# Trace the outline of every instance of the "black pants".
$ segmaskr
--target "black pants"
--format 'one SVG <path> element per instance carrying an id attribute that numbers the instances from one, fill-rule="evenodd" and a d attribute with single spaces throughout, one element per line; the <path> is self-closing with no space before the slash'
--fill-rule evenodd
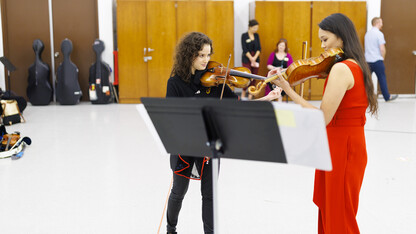
<path id="1" fill-rule="evenodd" d="M 188 189 L 190 180 L 182 176 L 177 175 L 173 172 L 173 184 L 171 192 L 169 198 L 167 210 L 167 232 L 175 232 L 179 214 L 182 204 L 185 195 Z M 207 234 L 213 234 L 213 199 L 212 176 L 212 163 L 210 159 L 209 164 L 205 164 L 203 173 L 201 179 L 202 210 L 202 217 L 204 225 L 204 232 Z M 199 170 L 200 165 L 197 164 Z"/>

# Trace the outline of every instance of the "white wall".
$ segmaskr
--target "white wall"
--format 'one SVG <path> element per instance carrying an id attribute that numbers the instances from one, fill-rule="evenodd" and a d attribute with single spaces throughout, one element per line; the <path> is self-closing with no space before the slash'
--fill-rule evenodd
<path id="1" fill-rule="evenodd" d="M 375 17 L 380 17 L 381 11 L 381 0 L 367 0 L 367 30 L 371 29 L 372 25 L 371 24 L 371 20 Z"/>
<path id="2" fill-rule="evenodd" d="M 242 66 L 241 59 L 242 54 L 241 39 L 241 35 L 248 30 L 249 14 L 249 6 L 250 2 L 255 2 L 252 0 L 234 0 L 234 67 L 238 67 Z"/>
<path id="3" fill-rule="evenodd" d="M 113 32 L 113 0 L 98 0 L 98 9 L 99 31 L 99 37 L 104 43 L 105 49 L 102 55 L 102 60 L 110 65 L 113 72 L 111 74 L 111 80 L 114 81 L 114 60 L 113 53 L 114 47 Z"/>
<path id="4" fill-rule="evenodd" d="M 381 11 L 381 0 L 367 0 L 367 30 L 371 29 L 372 26 L 371 23 L 372 18 L 376 17 L 380 17 Z M 378 80 L 376 75 L 374 74 L 376 73 L 372 73 L 372 79 L 374 86 L 374 93 L 377 94 L 378 88 Z"/>
<path id="5" fill-rule="evenodd" d="M 1 63 L 0 65 L 0 88 L 4 91 L 6 90 L 5 83 L 5 72 L 4 67 Z M 1 37 L 0 44 L 0 57 L 4 56 L 3 45 L 3 40 L 2 28 L 0 28 L 0 39 Z M 0 7 L 0 25 L 2 25 L 1 10 L 1 4 Z"/>

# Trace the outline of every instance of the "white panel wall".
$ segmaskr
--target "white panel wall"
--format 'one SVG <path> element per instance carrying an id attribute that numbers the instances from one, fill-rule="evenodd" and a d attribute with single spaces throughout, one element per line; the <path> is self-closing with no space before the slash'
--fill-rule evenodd
<path id="1" fill-rule="evenodd" d="M 102 60 L 110 65 L 113 72 L 111 74 L 111 80 L 114 81 L 114 61 L 113 52 L 114 48 L 113 31 L 113 9 L 112 11 L 113 4 L 113 0 L 98 0 L 98 9 L 99 31 L 99 37 L 104 43 L 105 49 L 102 55 Z"/>
<path id="2" fill-rule="evenodd" d="M 4 91 L 6 90 L 5 83 L 5 72 L 4 67 L 1 63 L 0 65 L 0 88 Z M 1 58 L 4 54 L 3 47 L 3 37 L 2 28 L 0 28 L 0 56 Z M 0 7 L 0 25 L 2 25 L 1 8 L 1 4 Z"/>

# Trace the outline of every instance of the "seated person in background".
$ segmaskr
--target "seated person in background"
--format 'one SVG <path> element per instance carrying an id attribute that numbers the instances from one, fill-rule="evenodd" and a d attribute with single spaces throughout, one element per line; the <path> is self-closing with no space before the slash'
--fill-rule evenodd
<path id="1" fill-rule="evenodd" d="M 281 71 L 286 68 L 291 64 L 294 62 L 293 61 L 292 57 L 288 52 L 287 40 L 283 38 L 281 38 L 276 45 L 275 51 L 271 53 L 268 59 L 267 66 L 267 68 L 269 71 L 279 67 Z M 273 85 L 269 82 L 265 90 L 265 97 L 272 89 L 273 91 Z M 284 92 L 282 92 L 282 97 L 284 94 Z"/>

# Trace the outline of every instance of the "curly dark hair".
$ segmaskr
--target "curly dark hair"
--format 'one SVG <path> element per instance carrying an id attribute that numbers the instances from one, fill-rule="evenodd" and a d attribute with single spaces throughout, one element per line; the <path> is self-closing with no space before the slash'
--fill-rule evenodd
<path id="1" fill-rule="evenodd" d="M 198 52 L 202 50 L 203 46 L 207 44 L 211 46 L 211 55 L 213 52 L 212 41 L 209 37 L 202 33 L 198 32 L 192 32 L 185 35 L 179 42 L 176 47 L 174 58 L 174 62 L 171 74 L 171 76 L 178 75 L 181 79 L 187 83 L 190 83 L 191 75 L 191 69 L 193 62 L 198 55 Z"/>
<path id="2" fill-rule="evenodd" d="M 364 51 L 361 45 L 354 25 L 350 19 L 346 16 L 340 13 L 336 13 L 329 16 L 324 19 L 319 23 L 319 27 L 323 30 L 331 32 L 343 41 L 343 46 L 344 56 L 347 60 L 350 58 L 356 60 L 363 72 L 365 86 L 367 97 L 369 104 L 369 112 L 373 115 L 377 115 L 378 105 L 377 99 L 374 93 L 374 88 L 371 76 L 370 70 L 364 56 Z"/>

